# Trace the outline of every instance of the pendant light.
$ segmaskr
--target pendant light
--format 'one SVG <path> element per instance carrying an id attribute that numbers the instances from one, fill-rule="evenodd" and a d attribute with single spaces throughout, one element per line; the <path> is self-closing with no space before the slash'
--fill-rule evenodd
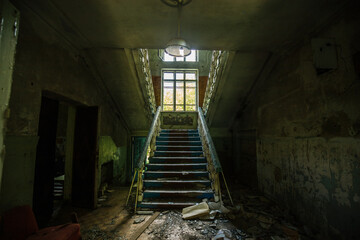
<path id="1" fill-rule="evenodd" d="M 189 46 L 184 39 L 180 37 L 180 32 L 181 28 L 180 23 L 182 7 L 190 3 L 192 1 L 190 0 L 162 0 L 165 4 L 171 7 L 177 7 L 178 9 L 178 22 L 177 37 L 170 40 L 167 44 L 165 50 L 166 53 L 172 56 L 177 57 L 183 57 L 187 56 L 191 54 L 191 50 Z"/>

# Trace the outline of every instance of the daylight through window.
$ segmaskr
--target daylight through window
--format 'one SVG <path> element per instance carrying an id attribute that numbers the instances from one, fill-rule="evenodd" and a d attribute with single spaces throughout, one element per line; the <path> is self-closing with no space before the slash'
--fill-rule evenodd
<path id="1" fill-rule="evenodd" d="M 191 50 L 191 54 L 185 57 L 174 57 L 168 54 L 163 50 L 159 50 L 159 54 L 161 59 L 166 62 L 197 62 L 198 60 L 198 51 L 196 50 Z"/>
<path id="2" fill-rule="evenodd" d="M 196 111 L 197 105 L 197 92 L 198 78 L 198 74 L 197 70 L 186 70 L 170 69 L 168 70 L 162 70 L 162 105 L 163 111 Z"/>

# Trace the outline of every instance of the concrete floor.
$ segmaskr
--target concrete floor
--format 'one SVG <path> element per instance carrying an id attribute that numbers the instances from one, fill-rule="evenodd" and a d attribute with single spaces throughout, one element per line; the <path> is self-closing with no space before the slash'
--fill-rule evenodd
<path id="1" fill-rule="evenodd" d="M 230 213 L 217 215 L 216 219 L 212 220 L 183 220 L 180 211 L 163 211 L 147 228 L 137 239 L 211 239 L 217 235 L 219 230 L 223 230 L 226 235 L 229 239 L 273 239 L 277 240 L 284 239 L 312 239 L 315 237 L 309 227 L 296 225 L 295 220 L 284 210 L 266 198 L 247 189 L 239 186 L 233 188 L 232 194 L 234 199 L 234 207 L 230 206 L 229 200 L 224 194 L 224 203 L 231 211 Z M 149 215 L 139 215 L 133 214 L 133 209 L 125 206 L 126 199 L 128 191 L 128 187 L 111 187 L 109 192 L 105 193 L 106 199 L 100 202 L 97 209 L 91 210 L 76 208 L 66 205 L 61 206 L 58 210 L 54 212 L 54 217 L 49 225 L 62 224 L 70 221 L 69 217 L 71 212 L 76 212 L 78 216 L 81 227 L 81 232 L 84 240 L 121 240 L 130 239 L 139 228 L 141 228 L 151 216 Z M 135 220 L 140 220 L 140 223 L 135 223 Z"/>

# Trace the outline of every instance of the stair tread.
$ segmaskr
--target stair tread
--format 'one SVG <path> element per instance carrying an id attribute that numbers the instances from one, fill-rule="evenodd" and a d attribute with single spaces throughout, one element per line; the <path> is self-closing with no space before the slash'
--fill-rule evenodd
<path id="1" fill-rule="evenodd" d="M 208 180 L 154 180 L 150 179 L 148 180 L 144 180 L 144 182 L 152 182 L 169 183 L 208 183 L 212 181 Z"/>
<path id="2" fill-rule="evenodd" d="M 174 139 L 183 138 L 189 139 L 192 138 L 201 138 L 198 136 L 177 136 L 179 137 L 173 136 L 158 136 L 158 138 L 176 138 Z"/>
<path id="3" fill-rule="evenodd" d="M 158 190 L 145 190 L 144 193 L 179 193 L 183 194 L 194 193 L 213 193 L 213 191 L 211 190 L 195 190 L 197 189 L 189 190 L 164 190 L 160 189 Z"/>
<path id="4" fill-rule="evenodd" d="M 205 166 L 208 164 L 206 163 L 165 163 L 167 164 L 161 163 L 148 163 L 150 164 L 146 164 L 146 166 L 180 166 L 178 167 L 185 166 Z"/>
<path id="5" fill-rule="evenodd" d="M 142 204 L 140 203 L 153 204 L 160 204 L 164 205 L 162 204 L 177 205 L 184 205 L 182 204 L 191 205 L 195 205 L 199 203 L 200 203 L 200 201 L 198 202 L 191 201 L 187 202 L 181 201 L 182 202 L 166 201 L 160 201 L 156 200 L 158 201 L 143 201 L 139 203 Z"/>
<path id="6" fill-rule="evenodd" d="M 156 147 L 161 147 L 176 148 L 183 147 L 190 148 L 188 147 L 198 148 L 202 146 L 196 146 L 182 145 L 156 145 Z"/>
<path id="7" fill-rule="evenodd" d="M 168 131 L 175 132 L 198 132 L 198 130 L 196 129 L 161 129 L 161 132 L 170 132 Z"/>
<path id="8" fill-rule="evenodd" d="M 187 131 L 171 131 L 167 132 L 160 132 L 160 134 L 199 134 L 199 133 L 195 131 L 191 132 Z"/>
<path id="9" fill-rule="evenodd" d="M 154 153 L 159 152 L 175 153 L 203 153 L 203 151 L 174 151 L 160 150 L 162 151 L 157 151 Z"/>
<path id="10" fill-rule="evenodd" d="M 190 156 L 186 157 L 174 156 L 175 157 L 161 156 L 155 156 L 153 157 L 148 158 L 150 159 L 150 160 L 155 158 L 158 159 L 204 159 L 205 157 Z"/>
<path id="11" fill-rule="evenodd" d="M 208 173 L 208 171 L 199 171 L 195 170 L 193 171 L 189 170 L 173 171 L 164 171 L 158 170 L 160 171 L 147 171 L 144 173 Z"/>
<path id="12" fill-rule="evenodd" d="M 193 143 L 201 143 L 200 139 L 199 141 L 175 141 L 169 140 L 167 141 L 158 141 L 156 142 L 161 143 L 176 142 L 185 142 L 190 143 L 188 142 Z"/>

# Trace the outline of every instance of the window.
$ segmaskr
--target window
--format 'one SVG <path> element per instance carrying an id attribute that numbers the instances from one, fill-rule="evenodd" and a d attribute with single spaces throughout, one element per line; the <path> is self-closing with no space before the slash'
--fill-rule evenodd
<path id="1" fill-rule="evenodd" d="M 166 62 L 186 62 L 198 62 L 198 51 L 196 50 L 191 50 L 191 54 L 185 57 L 174 57 L 168 54 L 163 50 L 159 50 L 159 55 L 162 60 Z"/>
<path id="2" fill-rule="evenodd" d="M 168 69 L 162 69 L 162 105 L 163 111 L 196 111 L 197 107 L 197 92 L 198 74 L 198 70 L 190 70 Z"/>

